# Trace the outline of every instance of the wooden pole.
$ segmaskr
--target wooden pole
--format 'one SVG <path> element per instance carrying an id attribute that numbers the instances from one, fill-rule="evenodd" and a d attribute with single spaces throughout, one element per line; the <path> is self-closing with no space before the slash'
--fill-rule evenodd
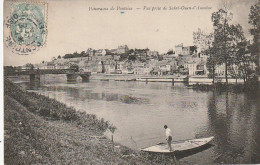
<path id="1" fill-rule="evenodd" d="M 114 144 L 113 137 L 113 133 L 112 135 L 112 150 L 114 153 Z"/>

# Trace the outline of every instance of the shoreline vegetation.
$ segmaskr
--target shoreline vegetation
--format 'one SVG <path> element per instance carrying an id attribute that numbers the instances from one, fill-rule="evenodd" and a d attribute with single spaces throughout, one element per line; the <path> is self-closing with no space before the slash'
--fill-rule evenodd
<path id="1" fill-rule="evenodd" d="M 255 94 L 260 93 L 259 89 L 260 83 L 256 77 L 249 80 L 244 84 L 231 84 L 219 83 L 218 82 L 213 84 L 197 84 L 189 85 L 188 87 L 196 90 L 205 91 L 212 91 L 225 92 L 242 93 L 246 93 Z"/>
<path id="2" fill-rule="evenodd" d="M 4 127 L 4 157 L 5 164 L 115 164 L 175 164 L 172 155 L 151 154 L 133 150 L 129 148 L 116 143 L 115 144 L 110 140 L 104 136 L 104 131 L 109 130 L 112 132 L 116 130 L 115 126 L 103 119 L 99 119 L 94 115 L 76 111 L 75 109 L 48 97 L 31 92 L 26 91 L 6 78 L 4 80 Z"/>

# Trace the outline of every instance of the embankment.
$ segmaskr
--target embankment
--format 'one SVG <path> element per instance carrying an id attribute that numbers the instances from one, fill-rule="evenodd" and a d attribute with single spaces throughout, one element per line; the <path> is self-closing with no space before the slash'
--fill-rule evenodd
<path id="1" fill-rule="evenodd" d="M 155 154 L 150 154 L 134 151 L 118 144 L 113 145 L 111 141 L 103 136 L 104 131 L 108 129 L 115 132 L 115 127 L 111 124 L 103 119 L 99 120 L 96 116 L 80 112 L 53 99 L 31 92 L 26 91 L 5 78 L 4 83 L 4 142 L 4 152 L 5 164 L 80 164 L 173 164 L 174 162 L 171 156 Z"/>
<path id="2" fill-rule="evenodd" d="M 227 92 L 242 93 L 259 94 L 260 92 L 259 88 L 260 84 L 260 83 L 257 78 L 252 78 L 244 84 L 230 84 L 226 85 L 225 83 L 218 83 L 220 82 L 213 84 L 195 84 L 188 86 L 194 89 L 200 90 L 203 91 L 212 91 Z"/>

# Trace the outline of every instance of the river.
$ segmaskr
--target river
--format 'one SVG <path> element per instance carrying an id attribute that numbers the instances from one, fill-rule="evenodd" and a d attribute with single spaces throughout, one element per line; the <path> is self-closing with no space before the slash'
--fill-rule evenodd
<path id="1" fill-rule="evenodd" d="M 41 84 L 36 88 L 31 86 L 27 80 L 21 79 L 14 79 L 14 81 L 29 90 L 48 96 L 75 108 L 79 111 L 84 111 L 88 113 L 95 114 L 100 118 L 110 121 L 117 129 L 113 136 L 115 141 L 121 144 L 138 150 L 141 148 L 156 144 L 165 140 L 165 131 L 163 127 L 166 123 L 172 131 L 173 140 L 179 140 L 213 136 L 215 137 L 210 147 L 199 152 L 181 158 L 181 161 L 186 161 L 192 164 L 206 164 L 226 162 L 233 163 L 229 161 L 244 163 L 260 163 L 260 97 L 249 94 L 220 93 L 214 92 L 204 92 L 186 88 L 184 84 L 175 82 L 174 87 L 171 83 L 153 82 L 149 83 L 141 82 L 130 82 L 108 81 L 92 80 L 86 83 L 79 82 L 72 84 L 67 83 L 65 77 L 51 75 L 41 77 Z"/>

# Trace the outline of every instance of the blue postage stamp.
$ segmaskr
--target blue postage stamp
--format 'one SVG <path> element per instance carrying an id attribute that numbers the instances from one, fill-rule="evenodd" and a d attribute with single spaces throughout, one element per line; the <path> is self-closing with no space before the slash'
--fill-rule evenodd
<path id="1" fill-rule="evenodd" d="M 4 40 L 8 48 L 13 52 L 20 55 L 28 55 L 34 53 L 39 50 L 46 44 L 47 32 L 47 4 L 38 2 L 37 3 L 31 2 L 22 2 L 20 3 L 13 3 L 11 7 L 11 11 L 10 16 L 5 23 L 6 30 L 7 32 Z"/>

